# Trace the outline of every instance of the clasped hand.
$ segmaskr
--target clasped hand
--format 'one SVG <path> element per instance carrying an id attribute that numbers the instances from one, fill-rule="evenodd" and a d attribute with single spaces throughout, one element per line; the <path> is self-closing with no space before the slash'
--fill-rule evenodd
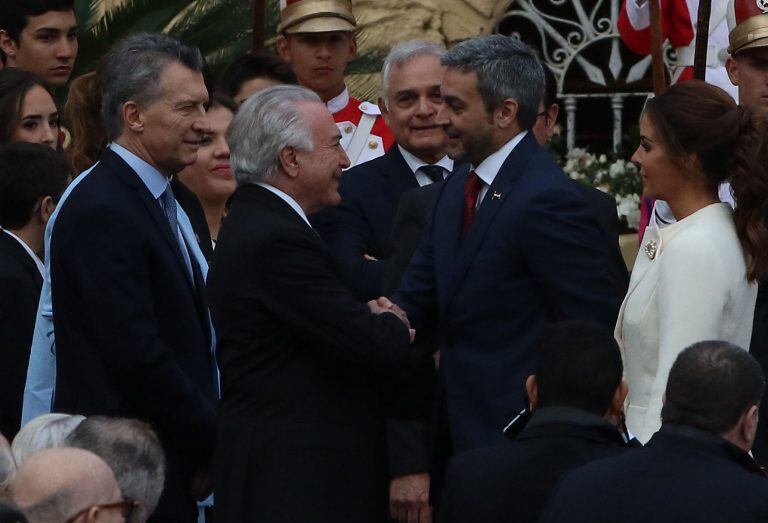
<path id="1" fill-rule="evenodd" d="M 415 330 L 411 328 L 411 326 L 406 314 L 401 308 L 386 297 L 381 297 L 376 300 L 370 300 L 367 304 L 371 312 L 375 314 L 391 313 L 397 316 L 406 326 L 409 329 L 410 341 L 413 342 L 415 338 Z"/>

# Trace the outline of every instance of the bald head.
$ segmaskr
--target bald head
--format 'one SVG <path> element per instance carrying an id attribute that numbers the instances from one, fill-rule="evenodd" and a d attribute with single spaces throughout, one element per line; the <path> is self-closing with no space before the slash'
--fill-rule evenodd
<path id="1" fill-rule="evenodd" d="M 11 485 L 12 500 L 26 513 L 30 523 L 51 523 L 65 521 L 91 506 L 121 502 L 122 496 L 110 467 L 101 458 L 86 450 L 71 448 L 55 448 L 41 451 L 30 456 L 20 465 L 16 478 Z M 107 514 L 105 510 L 97 521 L 122 521 L 119 511 L 112 510 L 113 514 Z M 83 516 L 82 521 L 89 521 L 90 512 Z"/>

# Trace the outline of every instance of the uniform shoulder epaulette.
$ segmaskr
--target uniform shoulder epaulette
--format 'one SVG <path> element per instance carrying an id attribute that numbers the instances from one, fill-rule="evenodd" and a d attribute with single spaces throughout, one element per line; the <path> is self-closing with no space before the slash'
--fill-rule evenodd
<path id="1" fill-rule="evenodd" d="M 373 116 L 377 116 L 381 115 L 380 108 L 376 104 L 369 102 L 362 102 L 358 107 L 360 111 L 364 114 L 372 115 Z"/>

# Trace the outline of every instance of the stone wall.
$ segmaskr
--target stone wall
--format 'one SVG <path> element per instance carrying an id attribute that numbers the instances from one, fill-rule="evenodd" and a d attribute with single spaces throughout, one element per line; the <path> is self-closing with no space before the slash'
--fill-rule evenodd
<path id="1" fill-rule="evenodd" d="M 425 0 L 421 1 L 397 0 L 352 0 L 353 8 L 361 30 L 363 40 L 375 42 L 379 45 L 389 46 L 398 41 L 406 39 L 421 38 L 437 41 L 449 46 L 464 39 L 489 33 L 495 21 L 506 9 L 511 2 L 492 0 Z"/>
<path id="2" fill-rule="evenodd" d="M 424 0 L 420 1 L 406 0 L 352 0 L 353 7 L 359 26 L 358 53 L 366 53 L 377 50 L 387 51 L 395 42 L 411 39 L 424 39 L 433 41 L 449 46 L 465 39 L 489 33 L 492 29 L 495 22 L 506 10 L 513 0 Z M 356 96 L 372 100 L 376 98 L 378 87 L 378 75 L 359 75 L 349 78 L 350 87 Z"/>

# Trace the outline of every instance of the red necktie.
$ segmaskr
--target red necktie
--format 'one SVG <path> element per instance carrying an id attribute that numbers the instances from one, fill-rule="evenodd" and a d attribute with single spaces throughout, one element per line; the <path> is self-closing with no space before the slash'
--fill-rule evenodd
<path id="1" fill-rule="evenodd" d="M 463 214 L 461 236 L 462 240 L 466 235 L 470 225 L 475 215 L 478 197 L 480 191 L 485 184 L 474 171 L 471 171 L 465 183 L 463 197 Z"/>

